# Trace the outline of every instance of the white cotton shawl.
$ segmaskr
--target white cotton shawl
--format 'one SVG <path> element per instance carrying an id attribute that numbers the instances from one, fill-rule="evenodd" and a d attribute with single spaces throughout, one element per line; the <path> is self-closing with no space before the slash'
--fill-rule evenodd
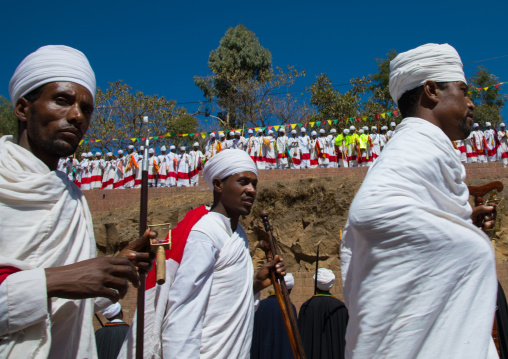
<path id="1" fill-rule="evenodd" d="M 95 257 L 96 251 L 91 216 L 85 199 L 80 190 L 61 171 L 50 171 L 47 166 L 27 150 L 13 143 L 12 136 L 0 137 L 0 266 L 12 266 L 22 270 L 62 266 Z M 44 321 L 28 326 L 23 330 L 12 333 L 0 339 L 0 358 L 96 358 L 96 349 L 92 324 L 93 308 L 93 300 L 69 300 L 53 298 L 48 303 L 51 316 Z M 23 303 L 9 303 L 9 314 L 22 318 L 24 311 Z M 9 277 L 6 278 L 7 294 L 18 289 L 9 287 Z M 27 323 L 31 323 L 29 313 L 25 313 Z M 26 293 L 27 297 L 40 293 Z"/>
<path id="2" fill-rule="evenodd" d="M 379 158 L 370 169 L 351 206 L 341 246 L 341 264 L 345 301 L 349 311 L 349 319 L 346 337 L 346 358 L 484 358 L 497 357 L 491 336 L 496 300 L 497 285 L 494 255 L 489 238 L 470 221 L 471 208 L 468 202 L 468 189 L 464 182 L 465 170 L 448 137 L 437 127 L 420 118 L 406 118 L 396 129 L 397 136 L 390 140 Z"/>

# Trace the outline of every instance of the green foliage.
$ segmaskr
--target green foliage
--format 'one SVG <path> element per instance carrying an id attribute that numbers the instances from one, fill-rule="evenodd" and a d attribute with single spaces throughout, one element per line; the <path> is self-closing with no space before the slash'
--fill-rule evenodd
<path id="1" fill-rule="evenodd" d="M 390 95 L 389 90 L 390 61 L 394 59 L 397 55 L 396 49 L 389 50 L 384 59 L 376 58 L 378 70 L 379 71 L 371 75 L 372 83 L 368 88 L 368 91 L 372 92 L 372 97 L 368 100 L 373 104 L 378 104 L 381 110 L 376 113 L 388 111 L 397 107 Z"/>
<path id="2" fill-rule="evenodd" d="M 229 29 L 221 40 L 218 48 L 210 53 L 208 64 L 210 69 L 213 74 L 205 77 L 195 76 L 194 80 L 196 85 L 202 90 L 204 97 L 208 100 L 207 112 L 216 111 L 221 126 L 225 129 L 236 129 L 248 126 L 264 126 L 268 119 L 276 119 L 283 123 L 294 120 L 296 116 L 305 116 L 305 108 L 297 107 L 297 100 L 287 91 L 294 83 L 295 79 L 306 74 L 288 66 L 287 72 L 280 68 L 272 69 L 271 54 L 269 50 L 262 47 L 254 33 L 241 24 Z M 278 91 L 286 89 L 285 94 Z"/>
<path id="3" fill-rule="evenodd" d="M 188 113 L 185 108 L 175 108 L 176 102 L 156 95 L 148 96 L 139 91 L 133 92 L 131 87 L 120 81 L 110 83 L 110 87 L 105 91 L 97 89 L 95 109 L 91 124 L 85 138 L 96 139 L 102 139 L 102 141 L 91 144 L 83 144 L 78 151 L 83 151 L 93 147 L 105 152 L 127 147 L 132 141 L 106 141 L 106 139 L 126 139 L 142 137 L 142 116 L 149 116 L 149 137 L 162 136 L 168 133 L 191 133 L 196 132 L 197 124 L 197 119 Z M 150 140 L 152 146 L 161 146 L 170 142 L 176 145 L 187 144 L 189 138 L 165 138 Z M 136 142 L 135 145 L 140 146 L 142 142 Z"/>
<path id="4" fill-rule="evenodd" d="M 475 88 L 482 88 L 493 86 L 499 83 L 499 79 L 488 71 L 485 67 L 479 66 L 473 76 L 468 79 L 470 93 L 470 97 L 475 104 L 474 118 L 477 123 L 483 125 L 487 122 L 491 122 L 493 127 L 497 127 L 503 120 L 501 113 L 502 108 L 508 99 L 508 95 L 500 94 L 500 87 L 479 91 Z"/>
<path id="5" fill-rule="evenodd" d="M 0 136 L 7 135 L 17 135 L 18 129 L 18 125 L 17 118 L 15 117 L 11 102 L 4 97 L 0 95 Z"/>

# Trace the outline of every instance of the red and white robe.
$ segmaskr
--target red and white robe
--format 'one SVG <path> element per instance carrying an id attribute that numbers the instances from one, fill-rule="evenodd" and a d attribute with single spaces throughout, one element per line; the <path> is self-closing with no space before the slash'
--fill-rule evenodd
<path id="1" fill-rule="evenodd" d="M 199 176 L 199 171 L 201 171 L 203 166 L 203 161 L 204 157 L 203 153 L 199 150 L 195 151 L 193 150 L 189 152 L 190 158 L 190 185 L 193 186 L 198 186 Z"/>
<path id="2" fill-rule="evenodd" d="M 189 154 L 185 153 L 177 155 L 177 178 L 178 176 L 177 185 L 179 187 L 186 187 L 190 186 L 190 158 Z"/>

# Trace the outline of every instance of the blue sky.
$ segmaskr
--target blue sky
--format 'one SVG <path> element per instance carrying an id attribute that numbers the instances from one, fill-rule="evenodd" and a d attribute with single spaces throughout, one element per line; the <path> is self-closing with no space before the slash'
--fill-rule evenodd
<path id="1" fill-rule="evenodd" d="M 293 65 L 299 70 L 306 70 L 307 76 L 297 81 L 294 90 L 302 90 L 316 79 L 319 74 L 326 73 L 334 84 L 346 83 L 353 77 L 370 74 L 376 71 L 376 58 L 382 58 L 392 48 L 400 52 L 428 42 L 449 43 L 457 49 L 464 63 L 508 55 L 507 1 L 432 1 L 421 2 L 399 1 L 258 1 L 254 2 L 232 1 L 80 1 L 11 1 L 3 4 L 0 19 L 0 30 L 3 35 L 3 51 L 0 60 L 0 94 L 8 98 L 8 82 L 18 63 L 28 54 L 41 46 L 49 44 L 64 44 L 78 48 L 86 54 L 94 68 L 99 86 L 106 89 L 108 83 L 121 79 L 136 90 L 149 94 L 158 94 L 181 103 L 203 100 L 201 93 L 192 80 L 194 75 L 209 75 L 207 62 L 210 51 L 218 47 L 221 38 L 229 27 L 242 23 L 255 33 L 263 46 L 271 51 L 273 64 L 282 67 Z M 504 82 L 508 80 L 508 57 L 481 63 Z M 465 65 L 466 76 L 471 76 L 479 64 Z M 192 113 L 199 106 L 190 104 L 187 107 Z M 506 106 L 502 112 L 507 122 L 508 110 Z M 502 93 L 508 93 L 507 85 Z"/>

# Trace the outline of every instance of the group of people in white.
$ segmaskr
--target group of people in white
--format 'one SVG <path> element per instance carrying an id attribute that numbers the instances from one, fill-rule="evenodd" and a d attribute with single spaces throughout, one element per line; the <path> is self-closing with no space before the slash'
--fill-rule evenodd
<path id="1" fill-rule="evenodd" d="M 267 134 L 260 128 L 255 135 L 252 129 L 248 129 L 248 137 L 244 137 L 240 131 L 230 131 L 231 139 L 226 139 L 224 132 L 217 135 L 212 132 L 203 153 L 198 142 L 193 143 L 193 148 L 188 154 L 185 147 L 181 147 L 178 154 L 175 146 L 169 146 L 169 153 L 164 145 L 160 148 L 161 154 L 156 156 L 153 148 L 149 148 L 149 185 L 153 187 L 198 186 L 199 173 L 205 162 L 222 150 L 230 148 L 246 151 L 255 162 L 258 169 L 296 169 L 313 168 L 360 167 L 372 165 L 394 133 L 396 123 L 391 121 L 390 128 L 382 126 L 379 132 L 377 126 L 357 128 L 353 126 L 343 129 L 339 135 L 333 127 L 327 135 L 325 129 L 313 131 L 308 135 L 305 127 L 300 127 L 300 136 L 294 128 L 288 137 L 283 126 L 279 127 L 277 138 L 274 130 L 268 130 Z M 126 155 L 122 150 L 118 150 L 118 156 L 114 157 L 112 152 L 108 152 L 105 159 L 100 152 L 95 153 L 95 159 L 91 152 L 81 154 L 81 162 L 71 156 L 60 160 L 59 169 L 67 174 L 82 190 L 97 189 L 140 188 L 143 156 L 143 146 L 136 151 L 135 146 L 129 145 Z M 503 161 L 504 166 L 508 166 L 508 156 L 507 135 L 505 124 L 501 123 L 498 130 L 492 128 L 491 123 L 487 122 L 483 132 L 476 123 L 470 136 L 462 141 L 454 141 L 454 145 L 459 152 L 463 163 Z"/>
<path id="2" fill-rule="evenodd" d="M 137 152 L 133 145 L 129 145 L 126 153 L 122 150 L 118 150 L 118 156 L 114 157 L 112 152 L 108 152 L 104 159 L 101 152 L 96 152 L 94 157 L 91 152 L 81 154 L 81 162 L 71 156 L 60 160 L 57 168 L 66 174 L 81 190 L 100 189 L 140 188 L 143 163 L 143 149 L 142 145 Z M 199 148 L 199 143 L 193 143 L 193 149 L 187 153 L 186 148 L 182 146 L 177 154 L 175 146 L 170 146 L 169 153 L 164 145 L 160 148 L 161 154 L 156 156 L 153 148 L 148 149 L 148 182 L 150 187 L 185 187 L 198 185 L 199 171 L 201 170 L 204 157 Z"/>
<path id="3" fill-rule="evenodd" d="M 504 123 L 501 123 L 498 130 L 492 128 L 491 122 L 486 122 L 485 125 L 486 129 L 482 131 L 477 123 L 474 124 L 473 129 L 468 137 L 461 141 L 454 141 L 456 149 L 458 149 L 461 153 L 461 161 L 469 163 L 502 161 L 505 168 L 508 166 L 508 151 L 506 127 Z"/>

